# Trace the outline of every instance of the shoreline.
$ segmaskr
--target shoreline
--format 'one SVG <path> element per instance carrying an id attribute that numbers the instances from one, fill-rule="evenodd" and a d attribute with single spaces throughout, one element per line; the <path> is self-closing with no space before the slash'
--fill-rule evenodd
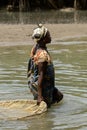
<path id="1" fill-rule="evenodd" d="M 0 24 L 0 46 L 9 46 L 24 45 L 30 45 L 34 43 L 34 42 L 31 37 L 32 35 L 33 30 L 36 26 L 37 25 L 27 24 Z M 87 37 L 87 24 L 45 24 L 46 28 L 47 27 L 51 34 L 52 39 L 52 43 L 56 42 L 54 41 L 56 40 L 58 41 L 67 40 L 71 38 L 71 39 L 74 38 Z"/>

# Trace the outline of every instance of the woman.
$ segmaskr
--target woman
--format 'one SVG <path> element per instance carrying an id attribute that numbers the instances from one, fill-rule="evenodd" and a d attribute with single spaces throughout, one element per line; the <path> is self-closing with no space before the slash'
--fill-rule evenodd
<path id="1" fill-rule="evenodd" d="M 36 40 L 36 45 L 32 48 L 29 61 L 28 66 L 28 84 L 31 91 L 33 95 L 35 100 L 37 100 L 37 104 L 39 105 L 41 101 L 45 101 L 47 104 L 49 108 L 53 103 L 58 102 L 63 99 L 63 94 L 56 88 L 55 87 L 55 77 L 53 63 L 52 63 L 50 55 L 47 49 L 46 44 L 51 43 L 51 40 L 50 33 L 47 28 L 46 28 L 41 24 L 40 23 L 36 29 L 35 29 L 33 33 L 32 38 Z"/>

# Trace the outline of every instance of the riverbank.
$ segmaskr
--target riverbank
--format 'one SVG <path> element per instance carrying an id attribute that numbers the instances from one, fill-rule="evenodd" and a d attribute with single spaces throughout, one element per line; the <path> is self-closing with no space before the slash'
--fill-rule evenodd
<path id="1" fill-rule="evenodd" d="M 35 26 L 37 25 L 26 24 L 28 25 L 20 24 L 17 25 L 16 23 L 15 25 L 9 24 L 0 24 L 0 46 L 8 46 L 23 45 L 27 45 L 33 43 L 33 41 L 31 37 L 32 36 L 33 28 L 37 27 Z M 56 39 L 58 40 L 56 41 L 66 40 L 71 39 L 69 38 L 82 37 L 87 37 L 87 24 L 45 24 L 45 25 L 49 30 L 51 34 L 52 38 L 52 42 L 53 44 Z"/>

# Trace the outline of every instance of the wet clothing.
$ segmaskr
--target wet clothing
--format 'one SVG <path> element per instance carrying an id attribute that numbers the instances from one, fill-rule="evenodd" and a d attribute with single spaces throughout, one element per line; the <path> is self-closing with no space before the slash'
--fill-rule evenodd
<path id="1" fill-rule="evenodd" d="M 56 87 L 55 89 L 55 82 L 54 84 L 55 80 L 54 82 L 55 79 L 54 68 L 53 64 L 51 60 L 51 58 L 46 48 L 45 49 L 39 48 L 38 48 L 34 54 L 33 57 L 32 56 L 29 60 L 28 67 L 28 84 L 31 91 L 33 95 L 35 100 L 37 100 L 38 94 L 37 95 L 38 89 L 38 76 L 39 78 L 38 69 L 38 63 L 41 62 L 47 62 L 47 67 L 46 71 L 45 76 L 42 83 L 42 95 L 44 100 L 47 104 L 49 106 L 54 102 L 57 100 L 54 95 L 55 95 L 54 92 L 54 91 L 58 91 Z"/>

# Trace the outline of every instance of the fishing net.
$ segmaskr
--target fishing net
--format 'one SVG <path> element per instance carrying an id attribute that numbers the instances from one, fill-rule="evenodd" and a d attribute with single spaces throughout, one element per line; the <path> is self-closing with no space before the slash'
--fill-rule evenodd
<path id="1" fill-rule="evenodd" d="M 35 100 L 12 100 L 8 101 L 0 101 L 0 119 L 21 119 L 32 116 L 36 115 L 41 114 L 47 111 L 47 106 L 45 102 L 43 101 L 39 104 L 41 105 L 37 105 L 37 101 Z"/>

